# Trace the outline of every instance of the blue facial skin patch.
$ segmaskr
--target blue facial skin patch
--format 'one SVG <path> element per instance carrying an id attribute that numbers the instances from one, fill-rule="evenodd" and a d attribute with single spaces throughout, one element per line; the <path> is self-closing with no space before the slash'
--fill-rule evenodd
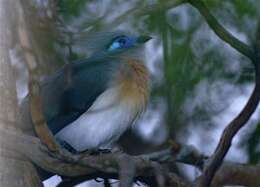
<path id="1" fill-rule="evenodd" d="M 113 42 L 110 46 L 108 50 L 110 51 L 114 51 L 113 50 L 121 48 L 120 45 L 120 43 L 118 42 Z"/>
<path id="2" fill-rule="evenodd" d="M 136 38 L 129 37 L 125 36 L 120 36 L 116 38 L 115 38 L 110 46 L 109 45 L 108 51 L 113 51 L 119 49 L 125 49 L 130 48 L 134 46 L 136 42 Z"/>

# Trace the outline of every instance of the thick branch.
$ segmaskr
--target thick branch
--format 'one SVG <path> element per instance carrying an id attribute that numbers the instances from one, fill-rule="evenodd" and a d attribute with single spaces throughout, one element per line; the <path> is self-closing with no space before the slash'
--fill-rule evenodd
<path id="1" fill-rule="evenodd" d="M 26 63 L 29 73 L 29 97 L 31 117 L 32 119 L 34 128 L 37 134 L 40 138 L 42 142 L 48 146 L 50 150 L 55 151 L 60 151 L 58 144 L 56 143 L 52 134 L 48 128 L 42 112 L 40 93 L 40 87 L 38 82 L 38 78 L 37 59 L 33 49 L 32 42 L 29 37 L 29 32 L 26 25 L 24 10 L 20 7 L 22 7 L 21 5 L 16 7 L 19 15 L 18 18 L 19 18 L 18 25 L 18 37 L 20 41 L 20 45 L 24 51 L 25 61 L 25 65 Z"/>
<path id="2" fill-rule="evenodd" d="M 38 138 L 31 136 L 26 135 L 11 128 L 4 128 L 0 127 L 0 141 L 5 141 L 4 148 L 8 150 L 16 151 L 18 157 L 26 156 L 30 160 L 39 166 L 47 171 L 55 173 L 62 176 L 66 176 L 73 177 L 87 175 L 98 175 L 102 176 L 102 173 L 108 175 L 115 176 L 119 177 L 120 164 L 117 162 L 123 158 L 127 156 L 123 153 L 118 153 L 104 154 L 97 156 L 93 156 L 87 155 L 82 158 L 76 155 L 70 155 L 69 159 L 63 158 L 60 159 L 56 158 L 56 154 L 52 155 L 52 152 L 49 152 L 48 148 L 41 143 Z M 136 172 L 134 173 L 134 177 L 139 179 L 144 182 L 147 182 L 146 179 L 156 179 L 155 175 L 153 171 L 153 166 L 154 160 L 160 160 L 160 158 L 151 157 L 145 156 L 129 156 L 133 163 L 136 168 Z M 164 172 L 167 182 L 171 181 L 172 186 L 177 186 L 178 183 L 181 186 L 189 186 L 184 183 L 182 179 L 171 173 Z"/>
<path id="3" fill-rule="evenodd" d="M 256 78 L 256 85 L 253 92 L 248 101 L 246 105 L 236 118 L 232 120 L 228 126 L 225 129 L 222 135 L 218 145 L 214 153 L 210 158 L 206 166 L 203 171 L 203 173 L 201 177 L 201 179 L 197 186 L 201 187 L 205 187 L 209 186 L 211 181 L 214 176 L 215 173 L 220 166 L 232 143 L 233 138 L 242 127 L 246 125 L 247 122 L 257 107 L 259 102 L 260 92 L 260 78 L 259 73 L 258 71 Z"/>
<path id="4" fill-rule="evenodd" d="M 18 111 L 16 94 L 16 79 L 15 72 L 12 66 L 13 59 L 14 55 L 12 52 L 15 45 L 17 45 L 15 35 L 16 25 L 16 21 L 18 16 L 16 11 L 14 8 L 16 5 L 16 1 L 2 0 L 0 2 L 0 124 L 1 128 L 7 128 L 11 125 L 17 131 L 22 132 L 24 129 L 20 122 L 21 117 Z M 4 147 L 7 140 L 3 138 L 0 138 L 0 187 L 16 187 L 20 186 L 35 187 L 40 187 L 42 186 L 41 182 L 38 177 L 34 167 L 31 162 L 26 159 L 25 157 L 19 156 L 14 151 L 6 150 Z M 12 145 L 15 146 L 16 142 Z"/>
<path id="5" fill-rule="evenodd" d="M 97 156 L 92 156 L 86 155 L 84 158 L 80 159 L 76 156 L 71 155 L 72 160 L 60 160 L 54 157 L 50 151 L 40 142 L 38 138 L 26 135 L 12 128 L 8 128 L 0 127 L 0 141 L 5 141 L 5 149 L 16 152 L 16 159 L 24 159 L 24 156 L 46 170 L 62 176 L 66 176 L 70 179 L 78 179 L 78 183 L 83 181 L 101 177 L 105 178 L 118 179 L 119 173 L 119 167 L 118 160 L 125 154 L 121 153 L 105 154 Z M 178 145 L 178 148 L 172 146 L 173 150 L 168 149 L 158 152 L 150 154 L 137 156 L 130 156 L 136 167 L 135 179 L 150 185 L 157 186 L 156 173 L 154 173 L 154 163 L 158 163 L 162 166 L 165 165 L 169 166 L 173 164 L 178 160 L 183 163 L 188 163 L 198 168 L 202 167 L 197 163 L 203 163 L 205 157 L 192 147 L 190 146 L 184 146 Z M 213 187 L 217 187 L 220 185 L 240 185 L 251 186 L 252 183 L 259 184 L 260 182 L 260 166 L 253 166 L 235 163 L 225 162 L 216 175 L 213 181 Z M 176 175 L 162 168 L 160 172 L 165 178 L 166 184 L 171 184 L 171 186 L 188 186 Z"/>
<path id="6" fill-rule="evenodd" d="M 243 164 L 240 164 L 232 162 L 224 162 L 222 166 L 220 167 L 213 180 L 212 183 L 211 187 L 221 187 L 225 185 L 240 186 L 259 187 L 260 185 L 260 180 L 259 176 L 260 172 L 260 166 L 255 166 Z"/>

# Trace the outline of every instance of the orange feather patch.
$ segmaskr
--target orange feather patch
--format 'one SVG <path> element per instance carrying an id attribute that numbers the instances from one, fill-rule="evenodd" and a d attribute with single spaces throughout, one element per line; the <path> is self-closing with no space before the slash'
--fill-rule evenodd
<path id="1" fill-rule="evenodd" d="M 120 98 L 125 101 L 129 102 L 129 104 L 134 104 L 135 107 L 143 109 L 146 107 L 149 96 L 150 88 L 149 78 L 149 74 L 148 70 L 144 64 L 140 61 L 132 59 L 130 60 L 126 60 L 126 64 L 124 64 L 117 75 L 116 80 L 120 82 L 118 82 L 120 86 L 119 87 Z"/>

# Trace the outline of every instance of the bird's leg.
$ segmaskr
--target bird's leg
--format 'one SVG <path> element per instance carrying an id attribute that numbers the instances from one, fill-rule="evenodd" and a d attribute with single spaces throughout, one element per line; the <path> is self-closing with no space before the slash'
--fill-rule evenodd
<path id="1" fill-rule="evenodd" d="M 60 146 L 68 151 L 73 154 L 78 154 L 78 151 L 76 150 L 69 144 L 65 141 L 64 140 L 56 139 L 56 140 L 60 145 Z"/>

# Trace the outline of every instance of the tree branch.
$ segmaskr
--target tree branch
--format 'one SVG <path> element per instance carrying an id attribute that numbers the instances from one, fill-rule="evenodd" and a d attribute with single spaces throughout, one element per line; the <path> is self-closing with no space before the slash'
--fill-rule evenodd
<path id="1" fill-rule="evenodd" d="M 213 178 L 215 173 L 220 166 L 223 161 L 224 158 L 228 151 L 231 146 L 233 137 L 234 137 L 241 128 L 246 125 L 247 121 L 249 120 L 251 116 L 254 112 L 258 105 L 260 96 L 260 80 L 259 71 L 258 69 L 256 76 L 256 84 L 253 92 L 248 101 L 246 105 L 236 118 L 233 119 L 224 130 L 222 134 L 221 138 L 216 149 L 214 153 L 210 158 L 204 169 L 200 179 L 197 185 L 199 187 L 206 187 L 210 186 L 211 181 Z"/>
<path id="2" fill-rule="evenodd" d="M 46 146 L 42 144 L 38 138 L 26 135 L 19 131 L 11 127 L 4 127 L 0 126 L 0 142 L 4 141 L 3 148 L 9 151 L 15 151 L 17 159 L 24 159 L 24 156 L 37 165 L 46 170 L 62 176 L 66 176 L 66 180 L 62 183 L 75 185 L 87 180 L 98 178 L 103 178 L 118 179 L 120 167 L 118 163 L 118 158 L 122 157 L 123 153 L 117 153 L 105 154 L 97 156 L 91 156 L 87 155 L 83 159 L 79 159 L 77 155 L 71 155 L 74 160 L 61 160 L 53 156 Z M 135 180 L 145 183 L 151 186 L 158 186 L 159 180 L 157 183 L 158 174 L 154 171 L 154 167 L 157 164 L 161 166 L 159 173 L 160 177 L 164 176 L 165 180 L 166 186 L 175 186 L 186 187 L 190 186 L 174 173 L 169 173 L 167 169 L 163 166 L 170 166 L 176 162 L 187 163 L 201 169 L 201 166 L 197 164 L 204 162 L 205 157 L 194 148 L 190 146 L 176 144 L 179 146 L 173 146 L 169 149 L 149 154 L 137 156 L 130 156 L 133 162 L 136 167 L 136 171 L 134 176 Z M 260 184 L 260 166 L 254 166 L 230 162 L 224 162 L 214 178 L 212 183 L 213 187 L 219 187 L 219 185 L 240 185 L 251 186 L 252 183 Z"/>
<path id="3" fill-rule="evenodd" d="M 211 187 L 221 187 L 225 185 L 239 186 L 258 187 L 260 186 L 260 180 L 259 176 L 260 172 L 260 167 L 259 165 L 255 166 L 245 164 L 241 164 L 232 162 L 224 162 L 223 164 L 216 173 L 216 174 L 212 182 Z"/>
<path id="4" fill-rule="evenodd" d="M 20 43 L 21 46 L 24 51 L 25 63 L 27 66 L 29 73 L 29 81 L 28 85 L 29 89 L 29 98 L 31 118 L 32 118 L 34 128 L 38 136 L 44 144 L 46 144 L 50 150 L 59 152 L 60 151 L 59 146 L 55 141 L 53 136 L 49 129 L 48 130 L 47 124 L 44 118 L 42 109 L 40 93 L 40 88 L 38 79 L 37 58 L 35 54 L 33 49 L 32 42 L 29 37 L 29 31 L 26 29 L 28 28 L 26 24 L 24 10 L 22 9 L 22 5 L 20 1 L 18 1 L 17 4 L 17 11 L 19 15 L 18 18 L 19 18 L 18 23 L 18 36 Z"/>
<path id="5" fill-rule="evenodd" d="M 106 24 L 107 29 L 108 28 L 112 28 L 119 25 L 125 21 L 127 17 L 131 15 L 132 16 L 139 17 L 147 15 L 157 11 L 164 10 L 168 10 L 178 6 L 187 2 L 187 0 L 167 0 L 160 3 L 157 3 L 149 5 L 142 7 L 135 7 L 131 9 L 130 9 L 121 15 L 120 15 L 111 22 L 108 24 Z"/>
<path id="6" fill-rule="evenodd" d="M 108 16 L 101 16 L 103 17 L 97 19 L 94 23 L 89 25 L 88 27 L 81 30 L 76 31 L 76 33 L 73 33 L 74 37 L 78 37 L 82 39 L 87 35 L 94 31 L 95 33 L 97 30 L 110 30 L 125 22 L 125 20 L 131 16 L 134 17 L 140 17 L 151 14 L 151 13 L 162 10 L 168 10 L 181 5 L 187 2 L 187 0 L 167 0 L 160 3 L 156 3 L 148 5 L 141 7 L 135 7 L 131 8 L 115 18 L 111 21 L 107 21 Z M 102 25 L 101 24 L 101 29 L 100 28 L 100 22 L 106 23 Z M 70 34 L 70 31 L 66 31 L 64 32 L 69 32 Z"/>
<path id="7" fill-rule="evenodd" d="M 160 160 L 160 158 L 157 158 L 152 155 L 134 156 L 129 156 L 123 153 L 117 153 L 103 154 L 96 156 L 86 155 L 82 158 L 77 155 L 70 155 L 68 160 L 63 158 L 57 158 L 56 153 L 50 152 L 48 148 L 40 142 L 38 138 L 31 136 L 26 135 L 12 128 L 8 128 L 0 127 L 0 141 L 4 141 L 7 142 L 3 145 L 5 149 L 10 150 L 17 152 L 17 156 L 21 155 L 24 156 L 40 167 L 47 171 L 63 176 L 71 177 L 84 176 L 84 175 L 91 176 L 94 178 L 93 176 L 99 177 L 110 178 L 114 178 L 118 179 L 120 172 L 120 165 L 118 161 L 124 158 L 131 157 L 132 162 L 136 169 L 134 175 L 135 180 L 140 180 L 141 182 L 148 183 L 150 182 L 156 184 L 155 177 L 156 179 L 154 171 L 153 172 L 154 161 L 151 160 Z M 176 175 L 172 173 L 164 172 L 165 174 L 166 182 L 170 182 L 172 186 L 177 186 L 177 184 L 181 186 L 188 186 L 181 178 Z M 167 160 L 166 162 L 172 162 L 171 160 Z"/>
<path id="8" fill-rule="evenodd" d="M 215 33 L 224 41 L 231 45 L 231 46 L 242 54 L 246 56 L 251 60 L 255 67 L 255 87 L 247 103 L 243 109 L 238 115 L 238 116 L 231 121 L 224 130 L 220 140 L 216 149 L 213 155 L 209 159 L 207 164 L 204 169 L 202 174 L 196 185 L 198 187 L 206 187 L 210 186 L 210 185 L 215 173 L 221 165 L 225 156 L 227 153 L 232 143 L 233 138 L 242 127 L 246 125 L 247 122 L 256 109 L 258 105 L 260 97 L 260 72 L 259 67 L 260 59 L 258 50 L 254 50 L 246 44 L 236 38 L 223 27 L 215 18 L 209 11 L 205 5 L 201 0 L 189 0 L 189 3 L 193 6 L 198 9 L 198 10 L 204 17 L 208 24 Z"/>
<path id="9" fill-rule="evenodd" d="M 252 59 L 254 56 L 254 52 L 251 48 L 251 47 L 246 44 L 235 37 L 221 25 L 218 21 L 210 12 L 203 1 L 201 0 L 188 0 L 188 1 L 191 5 L 197 9 L 204 18 L 208 24 L 210 28 L 214 31 L 217 36 L 227 43 L 232 47 L 242 54 L 246 56 L 250 59 Z"/>

